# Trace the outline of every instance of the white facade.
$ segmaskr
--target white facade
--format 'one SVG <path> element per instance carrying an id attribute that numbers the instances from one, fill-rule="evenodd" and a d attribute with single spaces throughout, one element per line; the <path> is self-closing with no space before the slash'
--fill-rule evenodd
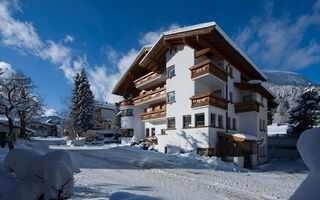
<path id="1" fill-rule="evenodd" d="M 251 166 L 257 163 L 262 163 L 267 162 L 267 123 L 268 99 L 258 92 L 253 90 L 249 87 L 244 89 L 234 84 L 243 82 L 241 71 L 229 64 L 226 60 L 222 60 L 212 55 L 204 54 L 198 57 L 195 56 L 197 50 L 186 44 L 175 45 L 173 49 L 166 51 L 165 56 L 165 72 L 160 72 L 163 74 L 173 67 L 175 72 L 173 77 L 167 75 L 167 79 L 161 83 L 149 88 L 145 88 L 140 92 L 139 96 L 132 99 L 133 104 L 119 106 L 122 113 L 121 124 L 123 130 L 132 130 L 136 139 L 152 138 L 157 141 L 156 149 L 160 152 L 169 153 L 178 151 L 183 152 L 196 151 L 200 153 L 206 150 L 206 154 L 222 156 L 227 160 L 231 160 L 241 166 L 245 166 L 245 161 L 250 162 Z M 192 71 L 191 67 L 210 60 L 221 68 L 223 72 L 217 72 L 225 75 L 225 79 L 213 72 L 206 73 L 192 78 Z M 215 94 L 212 98 L 213 103 L 200 103 L 206 101 L 201 96 L 208 93 Z M 225 154 L 224 145 L 229 145 L 233 143 L 235 147 L 229 151 L 236 150 L 236 153 Z M 168 99 L 168 93 L 175 92 L 175 100 L 171 102 Z M 175 119 L 174 127 L 169 127 L 169 119 Z M 163 95 L 158 92 L 164 87 L 167 95 Z M 253 102 L 253 107 L 248 107 L 245 102 Z M 191 118 L 191 124 L 184 122 L 184 115 L 186 120 Z M 197 98 L 193 103 L 191 98 Z M 148 80 L 148 84 L 152 83 L 152 80 Z M 230 142 L 224 144 L 222 141 Z M 187 123 L 189 127 L 184 127 Z M 214 121 L 212 117 L 216 117 Z M 213 69 L 216 70 L 217 66 Z"/>

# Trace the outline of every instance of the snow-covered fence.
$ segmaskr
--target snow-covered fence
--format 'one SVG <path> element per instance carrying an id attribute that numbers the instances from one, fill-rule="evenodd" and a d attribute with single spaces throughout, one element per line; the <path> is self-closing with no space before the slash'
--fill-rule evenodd
<path id="1" fill-rule="evenodd" d="M 18 187 L 21 192 L 26 192 L 24 199 L 27 200 L 37 199 L 42 195 L 44 195 L 44 199 L 62 199 L 70 197 L 74 191 L 74 181 L 73 177 L 74 173 L 79 173 L 80 171 L 79 164 L 69 151 L 59 150 L 54 150 L 44 155 L 32 150 L 20 149 L 14 149 L 8 153 L 4 161 L 4 165 L 14 172 L 18 181 L 7 188 L 7 192 L 14 190 L 10 187 Z M 17 195 L 13 193 L 9 194 L 6 192 L 5 199 L 13 199 L 16 198 L 11 195 Z"/>

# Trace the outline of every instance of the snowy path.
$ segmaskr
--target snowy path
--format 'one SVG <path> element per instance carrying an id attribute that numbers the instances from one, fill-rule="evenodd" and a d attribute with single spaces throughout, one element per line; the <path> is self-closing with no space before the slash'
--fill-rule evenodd
<path id="1" fill-rule="evenodd" d="M 76 175 L 76 185 L 74 199 L 117 199 L 119 192 L 124 192 L 137 195 L 145 195 L 150 198 L 157 199 L 199 199 L 203 200 L 208 199 L 288 199 L 300 184 L 306 178 L 306 173 L 297 173 L 280 171 L 266 172 L 257 172 L 251 171 L 247 173 L 236 172 L 216 171 L 209 169 L 197 169 L 180 165 L 169 160 L 162 156 L 158 157 L 126 147 L 116 147 L 111 145 L 102 147 L 79 147 L 51 146 L 51 148 L 62 148 L 68 150 L 73 153 L 80 163 L 81 173 Z"/>

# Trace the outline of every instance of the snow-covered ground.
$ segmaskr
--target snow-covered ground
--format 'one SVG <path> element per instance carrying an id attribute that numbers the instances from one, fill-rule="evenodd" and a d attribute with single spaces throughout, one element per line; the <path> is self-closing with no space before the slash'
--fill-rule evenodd
<path id="1" fill-rule="evenodd" d="M 187 199 L 199 199 L 203 200 L 208 199 L 288 199 L 305 178 L 307 174 L 306 168 L 298 166 L 301 160 L 295 161 L 272 161 L 270 164 L 261 166 L 258 170 L 247 170 L 239 168 L 229 163 L 225 163 L 216 158 L 204 158 L 193 154 L 175 155 L 167 155 L 160 153 L 144 151 L 136 147 L 112 144 L 105 145 L 73 146 L 68 145 L 64 138 L 35 138 L 31 144 L 38 150 L 46 151 L 48 145 L 52 149 L 65 149 L 72 153 L 79 162 L 81 170 L 81 173 L 75 175 L 75 192 L 73 199 Z M 7 176 L 7 172 L 0 170 L 0 183 Z M 6 150 L 0 151 L 0 158 L 4 157 Z M 282 163 L 281 167 L 277 167 L 279 162 Z"/>

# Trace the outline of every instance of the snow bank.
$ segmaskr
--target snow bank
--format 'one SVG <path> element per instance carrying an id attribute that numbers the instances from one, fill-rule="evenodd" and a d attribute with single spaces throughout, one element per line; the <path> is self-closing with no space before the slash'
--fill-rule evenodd
<path id="1" fill-rule="evenodd" d="M 304 162 L 308 167 L 310 171 L 307 177 L 297 189 L 294 194 L 290 198 L 291 200 L 310 199 L 318 199 L 320 195 L 320 190 L 317 188 L 320 183 L 320 145 L 319 147 L 320 139 L 320 128 L 314 128 L 305 131 L 300 137 L 298 141 L 297 146 L 299 152 Z"/>
<path id="2" fill-rule="evenodd" d="M 79 164 L 72 154 L 63 150 L 55 150 L 48 153 L 44 154 L 28 149 L 14 149 L 8 153 L 4 160 L 4 166 L 12 170 L 15 174 L 18 181 L 15 183 L 10 184 L 5 188 L 6 198 L 4 199 L 29 199 L 28 195 L 26 193 L 26 198 L 18 198 L 17 194 L 10 192 L 8 195 L 7 192 L 13 190 L 16 188 L 23 194 L 28 191 L 32 194 L 30 199 L 36 199 L 42 194 L 45 194 L 45 199 L 55 199 L 59 195 L 64 198 L 70 197 L 73 193 L 74 189 L 74 183 L 73 174 L 80 172 Z"/>
<path id="3" fill-rule="evenodd" d="M 220 158 L 214 157 L 209 157 L 201 156 L 193 152 L 189 153 L 179 154 L 181 153 L 173 154 L 167 154 L 150 151 L 143 150 L 136 146 L 129 146 L 123 145 L 125 146 L 119 146 L 116 148 L 121 148 L 132 151 L 135 151 L 139 153 L 144 154 L 144 160 L 139 162 L 152 162 L 157 159 L 157 167 L 162 167 L 160 166 L 167 167 L 169 162 L 169 164 L 174 164 L 178 168 L 182 166 L 187 167 L 201 169 L 211 169 L 225 171 L 248 172 L 248 170 L 241 168 L 237 166 L 232 163 L 222 161 Z"/>
<path id="4" fill-rule="evenodd" d="M 130 193 L 124 192 L 115 192 L 117 193 L 113 193 L 110 197 L 110 200 L 160 200 L 160 198 L 156 198 L 148 196 L 142 195 L 138 195 Z"/>

